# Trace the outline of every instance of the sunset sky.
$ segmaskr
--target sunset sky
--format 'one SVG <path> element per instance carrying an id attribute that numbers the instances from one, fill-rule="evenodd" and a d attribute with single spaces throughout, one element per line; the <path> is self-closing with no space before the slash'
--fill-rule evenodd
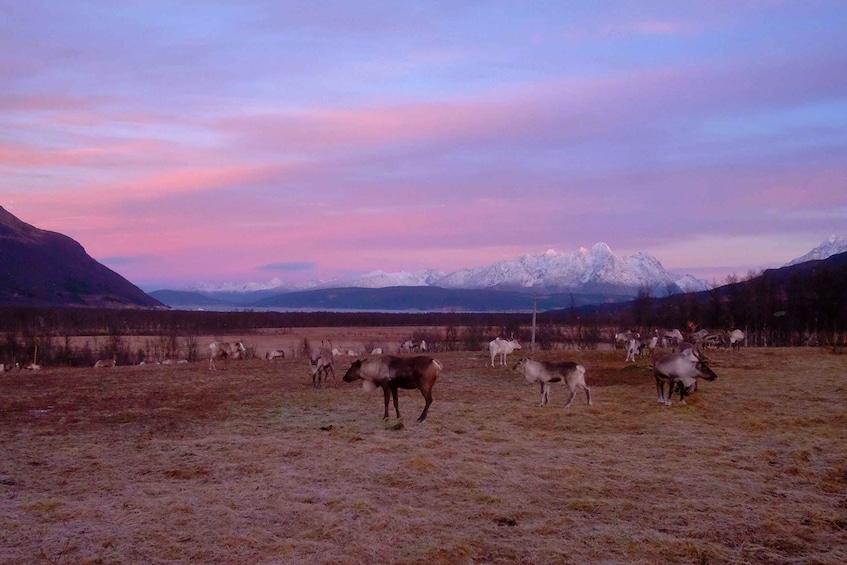
<path id="1" fill-rule="evenodd" d="M 712 280 L 786 263 L 834 235 L 847 234 L 847 2 L 804 0 L 481 2 L 92 1 L 64 2 L 0 0 L 0 205 L 25 222 L 73 237 L 94 257 L 147 291 L 206 283 L 324 279 L 368 271 L 459 270 L 555 249 L 565 253 L 603 241 L 618 255 L 649 251 L 668 269 Z"/>

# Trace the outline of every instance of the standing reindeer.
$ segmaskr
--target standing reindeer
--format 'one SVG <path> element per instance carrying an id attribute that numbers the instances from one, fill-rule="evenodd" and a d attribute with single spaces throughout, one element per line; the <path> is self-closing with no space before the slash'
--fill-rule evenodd
<path id="1" fill-rule="evenodd" d="M 336 384 L 336 380 L 333 367 L 334 356 L 332 343 L 329 339 L 329 346 L 325 348 L 323 340 L 320 348 L 317 352 L 309 350 L 307 345 L 307 350 L 309 354 L 310 368 L 312 379 L 313 387 L 318 388 L 322 387 L 324 383 L 328 383 L 328 375 L 332 374 L 333 380 L 333 384 Z"/>

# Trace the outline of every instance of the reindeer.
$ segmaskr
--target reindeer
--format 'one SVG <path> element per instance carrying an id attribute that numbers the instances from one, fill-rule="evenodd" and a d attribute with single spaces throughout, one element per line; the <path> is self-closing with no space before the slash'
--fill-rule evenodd
<path id="1" fill-rule="evenodd" d="M 422 422 L 426 419 L 429 408 L 432 402 L 432 389 L 443 366 L 440 362 L 427 356 L 401 357 L 386 355 L 356 361 L 352 364 L 343 377 L 343 381 L 350 382 L 361 379 L 365 381 L 365 390 L 371 390 L 377 387 L 382 388 L 384 393 L 384 420 L 389 419 L 389 397 L 392 397 L 397 418 L 401 419 L 398 403 L 398 389 L 419 389 L 425 400 L 425 406 L 417 421 Z"/>
<path id="2" fill-rule="evenodd" d="M 513 370 L 522 371 L 527 381 L 531 383 L 538 382 L 541 388 L 541 399 L 538 407 L 542 407 L 549 402 L 550 383 L 563 382 L 569 389 L 571 394 L 564 407 L 569 408 L 575 397 L 579 388 L 585 391 L 588 405 L 592 405 L 590 390 L 585 381 L 585 367 L 574 362 L 554 362 L 538 361 L 522 358 L 514 365 Z"/>
<path id="3" fill-rule="evenodd" d="M 509 340 L 502 340 L 499 336 L 489 343 L 489 351 L 491 359 L 491 366 L 495 368 L 495 359 L 498 355 L 500 356 L 501 366 L 506 366 L 506 356 L 516 350 L 522 349 L 521 345 L 517 339 L 516 340 L 513 335 Z"/>
<path id="4" fill-rule="evenodd" d="M 224 359 L 225 368 L 228 368 L 228 363 L 230 358 L 236 359 L 242 357 L 247 351 L 242 341 L 233 343 L 221 342 L 216 341 L 209 344 L 210 356 L 210 370 L 217 370 L 215 360 Z"/>
<path id="5" fill-rule="evenodd" d="M 708 360 L 697 347 L 687 343 L 680 346 L 679 350 L 673 353 L 658 354 L 654 358 L 653 369 L 657 391 L 657 401 L 666 406 L 671 406 L 671 398 L 677 387 L 679 391 L 681 403 L 685 404 L 684 397 L 696 391 L 698 379 L 703 378 L 709 381 L 717 380 L 717 376 L 708 365 Z M 666 397 L 664 391 L 664 384 L 668 383 L 668 392 Z"/>
<path id="6" fill-rule="evenodd" d="M 336 380 L 333 367 L 334 355 L 334 350 L 331 339 L 328 347 L 324 347 L 324 342 L 321 343 L 321 347 L 317 352 L 313 351 L 309 351 L 309 358 L 313 387 L 317 388 L 321 388 L 324 383 L 328 383 L 328 375 L 332 374 L 334 386 L 336 384 Z"/>

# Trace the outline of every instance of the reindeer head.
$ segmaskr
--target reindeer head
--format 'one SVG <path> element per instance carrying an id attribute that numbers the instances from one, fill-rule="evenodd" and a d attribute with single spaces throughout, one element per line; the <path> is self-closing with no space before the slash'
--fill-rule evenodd
<path id="1" fill-rule="evenodd" d="M 362 363 L 361 359 L 353 362 L 343 377 L 343 382 L 352 382 L 359 379 L 362 379 L 361 371 Z"/>

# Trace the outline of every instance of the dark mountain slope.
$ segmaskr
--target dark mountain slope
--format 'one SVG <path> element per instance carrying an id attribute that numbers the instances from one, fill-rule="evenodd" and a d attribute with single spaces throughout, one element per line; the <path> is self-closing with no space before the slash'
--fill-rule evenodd
<path id="1" fill-rule="evenodd" d="M 591 305 L 578 308 L 579 313 L 586 315 L 599 315 L 620 319 L 632 318 L 633 312 L 640 311 L 642 318 L 664 325 L 681 325 L 690 319 L 696 318 L 702 326 L 726 327 L 729 323 L 739 326 L 749 324 L 772 325 L 775 319 L 783 318 L 782 325 L 790 323 L 807 330 L 840 328 L 847 324 L 847 253 L 841 253 L 822 260 L 814 260 L 775 269 L 769 269 L 750 279 L 726 285 L 707 291 L 657 298 L 599 305 Z M 675 314 L 679 319 L 671 318 Z"/>
<path id="2" fill-rule="evenodd" d="M 439 311 L 499 312 L 530 311 L 534 305 L 532 296 L 524 292 L 511 292 L 482 289 L 451 289 L 416 286 L 412 287 L 358 288 L 340 288 L 293 292 L 265 298 L 252 303 L 250 307 L 279 308 L 305 308 L 337 310 L 351 309 L 389 311 Z M 600 295 L 555 294 L 538 297 L 538 309 L 560 308 L 572 304 L 578 305 L 603 301 L 609 298 Z"/>
<path id="3" fill-rule="evenodd" d="M 240 303 L 232 303 L 211 297 L 205 294 L 191 291 L 169 290 L 157 290 L 151 292 L 150 295 L 165 304 L 177 308 L 188 306 L 193 308 L 198 307 L 231 307 L 240 306 Z"/>
<path id="4" fill-rule="evenodd" d="M 39 229 L 22 221 L 0 206 L 0 305 L 11 306 L 76 306 L 108 308 L 146 308 L 163 307 L 162 303 L 148 295 L 121 276 L 90 257 L 79 243 L 62 234 Z"/>

